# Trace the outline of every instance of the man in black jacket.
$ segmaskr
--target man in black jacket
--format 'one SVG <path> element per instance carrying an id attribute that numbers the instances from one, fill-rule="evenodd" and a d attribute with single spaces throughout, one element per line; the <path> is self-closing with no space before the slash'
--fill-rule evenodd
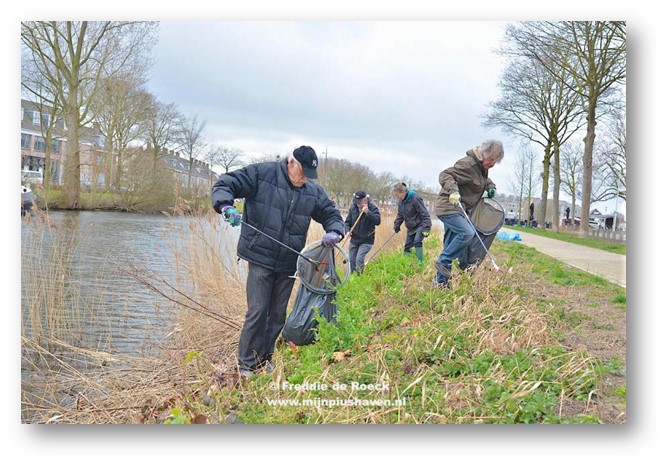
<path id="1" fill-rule="evenodd" d="M 404 247 L 404 255 L 410 254 L 412 248 L 415 247 L 416 255 L 421 264 L 424 258 L 423 251 L 423 239 L 429 235 L 432 226 L 431 217 L 421 197 L 412 189 L 408 188 L 406 184 L 402 182 L 398 182 L 393 186 L 392 191 L 394 196 L 398 201 L 398 210 L 396 218 L 394 222 L 394 232 L 398 233 L 403 222 L 408 230 Z"/>
<path id="2" fill-rule="evenodd" d="M 367 194 L 363 191 L 357 191 L 353 196 L 353 203 L 349 210 L 345 222 L 346 236 L 350 238 L 349 252 L 349 256 L 351 267 L 351 272 L 357 272 L 358 275 L 362 273 L 364 268 L 365 257 L 373 246 L 375 239 L 375 227 L 381 223 L 380 213 L 376 205 L 370 202 Z"/>
<path id="3" fill-rule="evenodd" d="M 248 308 L 239 341 L 238 362 L 241 374 L 246 376 L 265 367 L 270 372 L 273 368 L 271 361 L 276 341 L 285 323 L 287 306 L 294 283 L 294 276 L 298 255 L 246 225 L 250 225 L 295 250 L 303 250 L 311 218 L 321 224 L 326 232 L 321 241 L 324 246 L 332 247 L 343 238 L 344 230 L 343 219 L 323 188 L 309 179 L 317 179 L 317 155 L 310 146 L 301 146 L 293 151 L 292 156 L 277 162 L 251 164 L 241 169 L 221 175 L 212 190 L 212 203 L 215 211 L 224 215 L 224 220 L 234 227 L 243 223 L 237 249 L 238 256 L 248 262 L 248 272 L 246 293 Z M 235 198 L 245 198 L 243 216 L 233 205 Z"/>

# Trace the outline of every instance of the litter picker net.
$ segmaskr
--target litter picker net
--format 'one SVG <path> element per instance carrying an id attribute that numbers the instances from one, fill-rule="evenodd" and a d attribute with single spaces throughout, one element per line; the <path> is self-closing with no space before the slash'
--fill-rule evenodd
<path id="1" fill-rule="evenodd" d="M 336 287 L 346 283 L 350 275 L 350 266 L 347 253 L 338 244 L 333 248 L 324 247 L 317 241 L 306 246 L 301 252 L 304 257 L 300 256 L 297 262 L 296 276 L 301 281 L 292 311 L 288 316 L 282 335 L 285 340 L 299 346 L 311 344 L 315 341 L 317 328 L 316 312 L 330 322 L 334 322 L 338 308 L 334 302 L 336 295 Z"/>

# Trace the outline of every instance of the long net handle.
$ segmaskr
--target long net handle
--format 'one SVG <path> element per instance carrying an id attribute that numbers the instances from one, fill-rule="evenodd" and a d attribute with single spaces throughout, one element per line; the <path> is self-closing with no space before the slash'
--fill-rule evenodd
<path id="1" fill-rule="evenodd" d="M 345 248 L 346 243 L 351 236 L 354 229 L 357 225 L 361 218 L 364 213 L 365 212 L 361 211 L 360 212 L 355 222 L 348 233 L 345 237 L 341 244 L 341 249 Z M 339 249 L 337 249 L 334 259 L 334 263 L 338 259 Z M 345 264 L 345 259 L 344 262 Z"/>

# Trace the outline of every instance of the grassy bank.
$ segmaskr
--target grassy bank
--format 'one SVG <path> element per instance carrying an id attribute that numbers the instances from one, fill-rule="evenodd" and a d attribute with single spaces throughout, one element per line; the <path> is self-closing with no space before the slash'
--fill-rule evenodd
<path id="1" fill-rule="evenodd" d="M 441 247 L 437 233 L 427 241 L 425 266 L 399 252 L 403 235 L 397 235 L 368 266 L 363 276 L 353 278 L 337 292 L 338 324 L 320 322 L 317 344 L 298 348 L 279 340 L 275 356 L 276 370 L 270 374 L 257 374 L 241 384 L 235 371 L 236 343 L 245 310 L 244 280 L 235 267 L 220 260 L 214 252 L 235 246 L 226 240 L 226 226 L 217 226 L 212 232 L 197 219 L 187 240 L 177 238 L 179 275 L 194 280 L 198 293 L 189 299 L 164 291 L 160 297 L 171 296 L 180 320 L 158 360 L 135 360 L 133 370 L 123 369 L 122 377 L 111 367 L 84 382 L 78 379 L 77 389 L 85 403 L 68 408 L 55 404 L 40 411 L 34 422 L 93 423 L 343 423 L 625 423 L 625 290 L 601 279 L 566 266 L 520 244 L 495 242 L 492 250 L 499 264 L 512 270 L 500 275 L 484 264 L 474 275 L 456 272 L 452 290 L 432 290 L 433 262 Z M 378 234 L 377 245 L 391 235 L 391 222 L 385 221 Z M 219 225 L 217 215 L 206 221 Z M 311 240 L 323 233 L 313 230 Z"/>
<path id="2" fill-rule="evenodd" d="M 219 410 L 234 413 L 244 423 L 579 423 L 614 422 L 596 407 L 602 397 L 615 396 L 606 392 L 605 380 L 622 370 L 622 359 L 597 357 L 584 349 L 563 345 L 565 334 L 581 331 L 587 313 L 571 309 L 567 300 L 542 296 L 516 276 L 527 272 L 559 287 L 581 287 L 615 308 L 625 292 L 592 276 L 570 270 L 519 245 L 504 246 L 500 256 L 515 267 L 512 274 L 500 275 L 483 268 L 472 277 L 459 273 L 450 292 L 430 289 L 431 267 L 421 268 L 414 260 L 395 253 L 370 266 L 364 276 L 352 280 L 337 293 L 339 306 L 338 325 L 321 322 L 318 343 L 308 347 L 279 346 L 276 372 L 254 377 L 240 387 L 216 392 Z M 625 393 L 625 383 L 618 379 L 612 393 Z M 434 252 L 438 247 L 433 241 L 429 249 Z M 533 270 L 524 269 L 529 259 Z M 623 305 L 616 311 L 623 316 Z"/>
<path id="3" fill-rule="evenodd" d="M 82 188 L 80 195 L 80 208 L 84 210 L 99 210 L 133 212 L 150 213 L 156 213 L 167 212 L 181 214 L 191 214 L 200 213 L 209 210 L 211 205 L 210 194 L 188 195 L 176 188 L 172 191 L 159 190 L 117 191 L 100 189 Z M 36 198 L 36 207 L 45 211 L 67 209 L 66 196 L 61 186 L 54 186 L 47 190 L 41 185 L 32 185 Z"/>
<path id="4" fill-rule="evenodd" d="M 504 226 L 508 229 L 546 237 L 572 243 L 590 247 L 618 254 L 626 255 L 626 244 L 613 241 L 607 241 L 603 239 L 587 237 L 581 237 L 574 233 L 556 232 L 541 228 L 534 228 L 518 226 Z"/>

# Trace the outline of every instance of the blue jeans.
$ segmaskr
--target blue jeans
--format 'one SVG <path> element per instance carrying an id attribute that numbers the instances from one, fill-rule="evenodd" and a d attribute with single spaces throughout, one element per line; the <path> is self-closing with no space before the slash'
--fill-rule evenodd
<path id="1" fill-rule="evenodd" d="M 435 279 L 439 283 L 446 283 L 449 279 L 449 275 L 442 274 L 439 269 L 449 272 L 454 259 L 461 260 L 475 234 L 474 229 L 464 217 L 463 215 L 457 214 L 451 214 L 438 217 L 443 222 L 445 231 L 444 236 L 444 247 L 439 257 L 436 262 L 437 266 L 437 271 Z"/>

